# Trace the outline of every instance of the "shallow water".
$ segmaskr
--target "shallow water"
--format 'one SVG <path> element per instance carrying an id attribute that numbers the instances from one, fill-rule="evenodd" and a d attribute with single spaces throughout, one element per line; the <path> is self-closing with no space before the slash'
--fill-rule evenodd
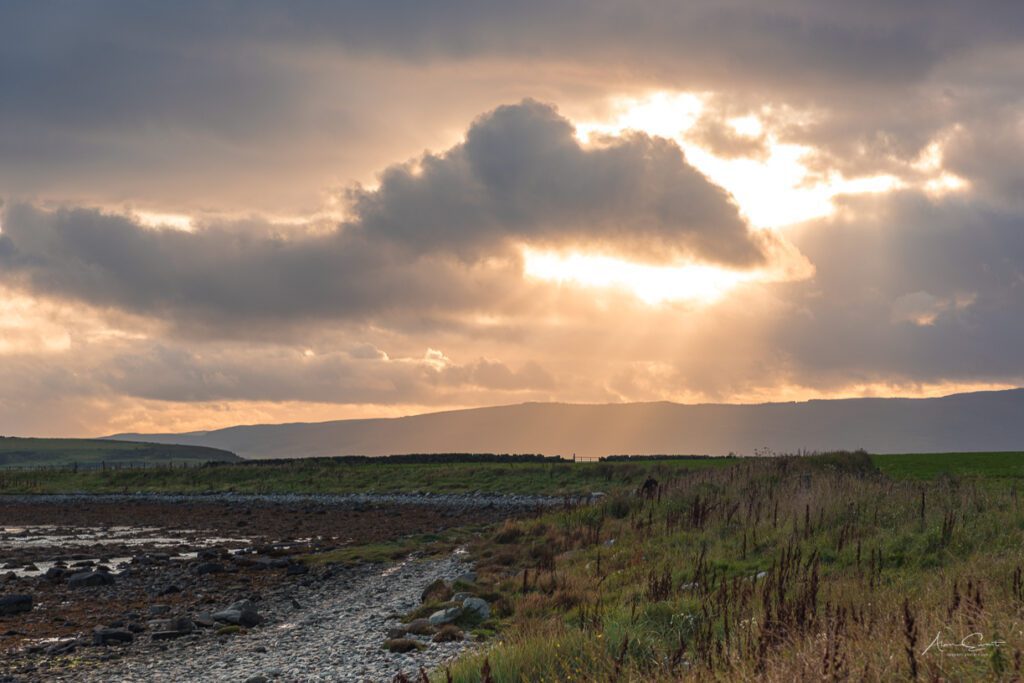
<path id="1" fill-rule="evenodd" d="M 116 568 L 124 567 L 132 557 L 113 557 L 103 552 L 105 546 L 115 546 L 119 549 L 133 546 L 154 549 L 167 549 L 185 546 L 191 548 L 230 545 L 249 545 L 251 539 L 205 535 L 203 531 L 192 529 L 165 529 L 143 526 L 75 527 L 49 525 L 0 526 L 0 567 L 10 562 L 18 550 L 52 548 L 54 557 L 63 557 L 68 561 L 73 554 L 75 562 L 89 560 Z M 24 565 L 0 570 L 4 572 L 11 571 L 18 576 L 35 576 L 43 573 L 56 564 L 55 560 L 33 562 L 37 570 L 26 569 Z M 171 553 L 172 559 L 192 559 L 197 555 L 194 551 Z"/>

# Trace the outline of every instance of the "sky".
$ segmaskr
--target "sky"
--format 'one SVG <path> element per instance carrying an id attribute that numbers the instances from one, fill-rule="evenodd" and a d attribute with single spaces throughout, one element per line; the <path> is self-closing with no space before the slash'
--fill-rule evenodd
<path id="1" fill-rule="evenodd" d="M 1024 4 L 1017 2 L 730 0 L 358 2 L 10 1 L 0 9 L 0 434 L 71 436 L 212 429 L 237 424 L 373 417 L 519 402 L 756 402 L 863 396 L 927 396 L 1024 385 Z"/>

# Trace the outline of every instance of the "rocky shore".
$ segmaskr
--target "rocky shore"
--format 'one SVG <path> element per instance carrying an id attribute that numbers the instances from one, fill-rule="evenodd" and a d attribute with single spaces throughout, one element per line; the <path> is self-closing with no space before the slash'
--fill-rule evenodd
<path id="1" fill-rule="evenodd" d="M 438 558 L 412 556 L 397 563 L 348 566 L 306 561 L 311 554 L 489 522 L 563 502 L 559 499 L 524 496 L 355 495 L 351 496 L 236 495 L 170 496 L 130 494 L 107 496 L 66 495 L 5 497 L 0 511 L 0 681 L 126 681 L 179 680 L 389 681 L 400 671 L 414 678 L 420 667 L 430 670 L 471 645 L 472 634 L 445 623 L 486 608 L 471 595 L 452 595 L 451 580 L 471 570 L 459 554 Z M 420 603 L 425 587 L 444 585 L 450 612 L 410 630 L 396 619 Z"/>
<path id="2" fill-rule="evenodd" d="M 131 656 L 97 664 L 90 670 L 48 674 L 49 680 L 76 681 L 201 681 L 391 681 L 400 671 L 414 679 L 421 667 L 428 671 L 453 658 L 474 643 L 464 638 L 447 642 L 432 642 L 432 636 L 405 633 L 403 637 L 419 643 L 407 652 L 392 652 L 382 646 L 391 630 L 404 630 L 397 618 L 418 605 L 423 589 L 438 579 L 453 580 L 470 569 L 457 554 L 440 560 L 424 560 L 411 558 L 391 566 L 366 566 L 273 592 L 259 603 L 260 625 L 243 633 L 198 634 L 163 642 L 151 638 Z"/>

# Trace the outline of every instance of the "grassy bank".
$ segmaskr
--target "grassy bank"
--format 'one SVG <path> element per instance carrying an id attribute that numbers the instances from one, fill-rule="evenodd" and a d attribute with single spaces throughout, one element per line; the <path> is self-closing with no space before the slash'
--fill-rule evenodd
<path id="1" fill-rule="evenodd" d="M 474 546 L 481 592 L 501 595 L 494 603 L 501 634 L 493 645 L 436 674 L 436 681 L 492 681 L 845 680 L 1020 680 L 1024 642 L 1024 515 L 1014 479 L 950 477 L 892 479 L 865 454 L 842 457 L 745 460 L 730 468 L 675 471 L 661 481 L 660 495 L 650 500 L 624 494 L 613 495 L 599 505 L 511 522 Z M 921 471 L 911 459 L 903 472 Z"/>
<path id="2" fill-rule="evenodd" d="M 252 463 L 169 469 L 87 471 L 0 472 L 0 494 L 81 492 L 96 493 L 151 492 L 156 493 L 199 493 L 222 492 L 253 493 L 309 493 L 406 492 L 461 493 L 474 492 L 563 495 L 640 486 L 647 477 L 664 478 L 684 470 L 718 469 L 739 462 L 731 457 L 643 462 L 544 462 L 480 463 L 466 462 L 435 464 L 380 462 L 341 463 L 322 459 L 297 460 L 272 464 Z"/>

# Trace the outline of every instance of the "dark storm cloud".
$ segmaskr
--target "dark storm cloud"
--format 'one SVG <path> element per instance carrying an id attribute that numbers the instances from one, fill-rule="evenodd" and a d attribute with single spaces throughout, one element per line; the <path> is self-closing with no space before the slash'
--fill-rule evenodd
<path id="1" fill-rule="evenodd" d="M 6 210 L 0 240 L 0 274 L 35 293 L 83 300 L 95 305 L 120 307 L 137 313 L 230 320 L 371 317 L 395 311 L 448 312 L 496 306 L 507 288 L 520 286 L 516 244 L 570 246 L 579 243 L 657 260 L 680 255 L 743 266 L 760 262 L 762 243 L 750 233 L 729 196 L 688 165 L 676 144 L 637 134 L 591 150 L 579 147 L 570 124 L 547 105 L 528 101 L 484 115 L 470 127 L 465 142 L 440 155 L 426 155 L 414 166 L 396 166 L 383 173 L 379 190 L 354 190 L 354 219 L 327 234 L 275 235 L 272 226 L 255 223 L 203 226 L 194 233 L 147 229 L 128 218 L 88 209 L 41 210 L 23 203 Z"/>
<path id="2" fill-rule="evenodd" d="M 6 192 L 124 200 L 196 206 L 266 203 L 308 208 L 317 196 L 308 187 L 337 172 L 345 182 L 382 161 L 373 150 L 411 154 L 424 146 L 422 112 L 429 112 L 445 126 L 512 96 L 598 97 L 638 87 L 699 90 L 816 110 L 815 123 L 788 127 L 787 136 L 820 146 L 821 162 L 854 171 L 913 158 L 937 131 L 954 121 L 981 118 L 963 99 L 1003 101 L 993 75 L 1007 70 L 991 53 L 1019 43 L 1024 17 L 1022 3 L 849 2 L 736 0 L 616 2 L 609 1 L 447 2 L 231 2 L 209 3 L 113 0 L 75 3 L 6 2 L 0 9 L 0 184 Z M 278 181 L 285 174 L 308 186 L 302 192 Z M 558 82 L 549 69 L 569 69 L 572 82 Z M 946 73 L 966 61 L 977 65 L 971 72 Z M 462 70 L 438 78 L 435 70 L 453 65 Z"/>

